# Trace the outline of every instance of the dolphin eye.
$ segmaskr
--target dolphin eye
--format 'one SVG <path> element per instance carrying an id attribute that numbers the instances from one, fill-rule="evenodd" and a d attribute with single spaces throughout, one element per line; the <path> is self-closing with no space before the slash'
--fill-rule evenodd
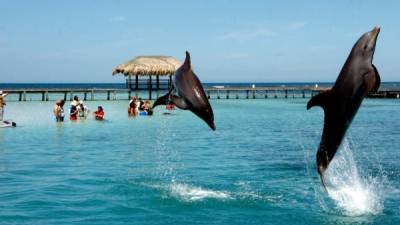
<path id="1" fill-rule="evenodd" d="M 365 51 L 368 47 L 367 43 L 364 47 L 364 49 Z"/>

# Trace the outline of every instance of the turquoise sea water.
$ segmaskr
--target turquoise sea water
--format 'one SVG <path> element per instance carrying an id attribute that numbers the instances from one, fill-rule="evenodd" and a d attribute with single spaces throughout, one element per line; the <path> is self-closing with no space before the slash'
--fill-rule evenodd
<path id="1" fill-rule="evenodd" d="M 5 117 L 16 121 L 19 127 L 11 129 L 0 129 L 0 224 L 400 224 L 400 131 L 400 100 L 365 100 L 354 121 L 343 144 L 328 171 L 328 195 L 321 187 L 315 164 L 315 155 L 320 139 L 323 122 L 323 113 L 321 109 L 305 110 L 306 99 L 260 99 L 256 100 L 216 100 L 211 102 L 214 109 L 217 131 L 213 132 L 199 119 L 187 111 L 175 110 L 172 115 L 162 115 L 165 109 L 157 108 L 153 117 L 139 117 L 132 119 L 127 118 L 127 101 L 95 102 L 86 102 L 92 110 L 100 104 L 105 108 L 107 121 L 101 122 L 89 118 L 85 121 L 55 123 L 51 112 L 52 102 L 8 102 Z"/>

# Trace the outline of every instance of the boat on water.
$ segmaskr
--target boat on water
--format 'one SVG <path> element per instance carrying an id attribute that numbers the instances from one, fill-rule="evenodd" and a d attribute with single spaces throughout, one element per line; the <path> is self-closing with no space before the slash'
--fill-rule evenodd
<path id="1" fill-rule="evenodd" d="M 0 128 L 3 128 L 16 127 L 16 123 L 12 121 L 2 120 L 4 121 L 0 121 Z"/>

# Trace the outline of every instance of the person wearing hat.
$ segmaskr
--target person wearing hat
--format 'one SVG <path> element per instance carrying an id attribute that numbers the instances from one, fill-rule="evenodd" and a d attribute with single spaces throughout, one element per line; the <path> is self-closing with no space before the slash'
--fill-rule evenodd
<path id="1" fill-rule="evenodd" d="M 6 105 L 5 101 L 5 97 L 9 94 L 4 92 L 3 94 L 3 91 L 0 91 L 0 121 L 4 120 L 3 119 L 4 111 L 4 106 Z"/>
<path id="2" fill-rule="evenodd" d="M 70 115 L 69 119 L 72 121 L 76 121 L 78 119 L 79 109 L 78 110 L 79 104 L 79 100 L 78 96 L 74 96 L 73 99 L 72 103 L 71 101 L 70 111 Z"/>
<path id="3" fill-rule="evenodd" d="M 64 111 L 63 107 L 65 103 L 65 101 L 64 100 L 60 100 L 56 102 L 53 108 L 53 112 L 56 118 L 56 122 L 63 122 L 64 120 Z"/>

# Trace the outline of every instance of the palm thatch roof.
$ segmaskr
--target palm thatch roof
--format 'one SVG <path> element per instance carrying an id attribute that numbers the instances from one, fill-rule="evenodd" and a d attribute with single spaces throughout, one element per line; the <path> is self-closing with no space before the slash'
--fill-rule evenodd
<path id="1" fill-rule="evenodd" d="M 112 72 L 112 75 L 120 74 L 124 74 L 126 76 L 131 75 L 135 76 L 136 75 L 158 75 L 162 76 L 173 75 L 178 68 L 183 64 L 176 59 L 170 56 L 139 56 L 135 58 L 114 68 Z"/>

